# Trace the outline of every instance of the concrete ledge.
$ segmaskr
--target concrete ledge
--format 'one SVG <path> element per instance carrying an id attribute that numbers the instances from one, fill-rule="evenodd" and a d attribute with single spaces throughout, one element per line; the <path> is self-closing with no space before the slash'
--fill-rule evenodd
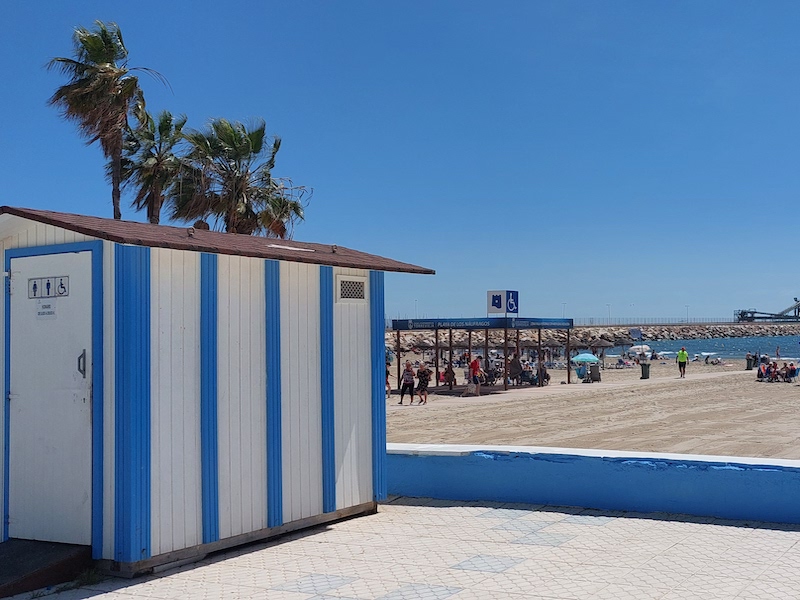
<path id="1" fill-rule="evenodd" d="M 800 524 L 800 461 L 791 460 L 552 448 L 495 446 L 461 446 L 406 444 L 387 444 L 388 493 L 395 495 L 469 501 L 476 500 L 531 503 L 641 512 L 665 512 L 711 517 Z"/>

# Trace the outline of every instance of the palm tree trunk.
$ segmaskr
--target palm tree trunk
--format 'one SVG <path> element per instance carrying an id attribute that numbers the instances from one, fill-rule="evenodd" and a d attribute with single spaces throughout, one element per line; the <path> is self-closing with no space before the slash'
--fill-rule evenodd
<path id="1" fill-rule="evenodd" d="M 150 205 L 148 205 L 149 221 L 152 224 L 160 224 L 160 215 L 161 207 L 163 203 L 161 190 L 160 186 L 156 185 L 153 190 L 153 199 Z"/>
<path id="2" fill-rule="evenodd" d="M 122 147 L 121 140 L 120 140 L 120 144 L 115 144 L 116 147 L 113 149 L 111 158 L 112 174 L 112 200 L 114 216 L 114 219 L 121 220 L 120 195 L 121 173 Z"/>

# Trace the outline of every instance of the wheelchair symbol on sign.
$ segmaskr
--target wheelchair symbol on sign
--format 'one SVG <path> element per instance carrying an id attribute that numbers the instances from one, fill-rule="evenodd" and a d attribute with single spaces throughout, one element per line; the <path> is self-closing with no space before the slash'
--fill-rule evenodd
<path id="1" fill-rule="evenodd" d="M 516 312 L 517 310 L 517 306 L 515 300 L 513 296 L 509 296 L 507 303 L 507 308 L 508 312 Z"/>

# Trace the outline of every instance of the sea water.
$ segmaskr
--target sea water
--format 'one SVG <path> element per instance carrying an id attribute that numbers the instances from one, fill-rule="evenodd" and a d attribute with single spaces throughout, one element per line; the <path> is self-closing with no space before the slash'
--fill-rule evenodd
<path id="1" fill-rule="evenodd" d="M 670 356 L 674 359 L 675 353 L 684 346 L 690 358 L 697 354 L 704 358 L 703 353 L 717 353 L 711 356 L 728 359 L 744 359 L 748 352 L 768 355 L 771 359 L 775 359 L 776 348 L 780 346 L 780 360 L 795 361 L 800 360 L 800 336 L 753 336 L 749 337 L 654 341 L 646 340 L 642 343 L 649 345 L 652 350 L 658 352 L 673 352 Z M 607 350 L 606 355 L 622 353 L 623 348 L 616 347 Z"/>

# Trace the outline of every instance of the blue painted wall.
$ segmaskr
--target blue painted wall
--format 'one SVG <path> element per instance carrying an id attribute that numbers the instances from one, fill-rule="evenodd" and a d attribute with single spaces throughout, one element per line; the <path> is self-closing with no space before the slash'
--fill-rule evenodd
<path id="1" fill-rule="evenodd" d="M 319 270 L 320 274 L 320 346 L 321 410 L 323 498 L 323 511 L 327 513 L 336 511 L 336 472 L 335 439 L 336 432 L 335 411 L 334 329 L 333 310 L 334 304 L 333 267 L 321 266 Z"/>
<path id="2" fill-rule="evenodd" d="M 385 363 L 386 359 L 385 348 L 384 273 L 379 271 L 370 271 L 369 278 L 370 308 L 371 395 L 372 417 L 373 496 L 375 501 L 381 501 L 387 498 L 386 459 L 386 432 Z"/>
<path id="3" fill-rule="evenodd" d="M 123 562 L 132 562 L 148 558 L 151 554 L 151 394 L 150 251 L 147 247 L 115 245 L 115 524 L 115 560 Z"/>
<path id="4" fill-rule="evenodd" d="M 266 334 L 266 376 L 267 456 L 267 527 L 276 527 L 283 524 L 282 449 L 281 372 L 281 361 L 280 262 L 275 260 L 265 260 L 265 312 Z"/>
<path id="5" fill-rule="evenodd" d="M 476 500 L 531 503 L 641 512 L 661 512 L 785 523 L 800 523 L 800 468 L 764 464 L 760 465 L 651 458 L 613 458 L 562 454 L 473 452 L 465 455 L 419 455 L 390 453 L 387 458 L 388 490 L 390 494 L 456 500 Z"/>
<path id="6" fill-rule="evenodd" d="M 202 253 L 201 258 L 201 275 L 200 279 L 201 297 L 200 319 L 201 369 L 201 459 L 203 543 L 207 543 L 219 540 L 219 475 L 218 440 L 218 272 L 218 258 L 216 254 Z"/>

